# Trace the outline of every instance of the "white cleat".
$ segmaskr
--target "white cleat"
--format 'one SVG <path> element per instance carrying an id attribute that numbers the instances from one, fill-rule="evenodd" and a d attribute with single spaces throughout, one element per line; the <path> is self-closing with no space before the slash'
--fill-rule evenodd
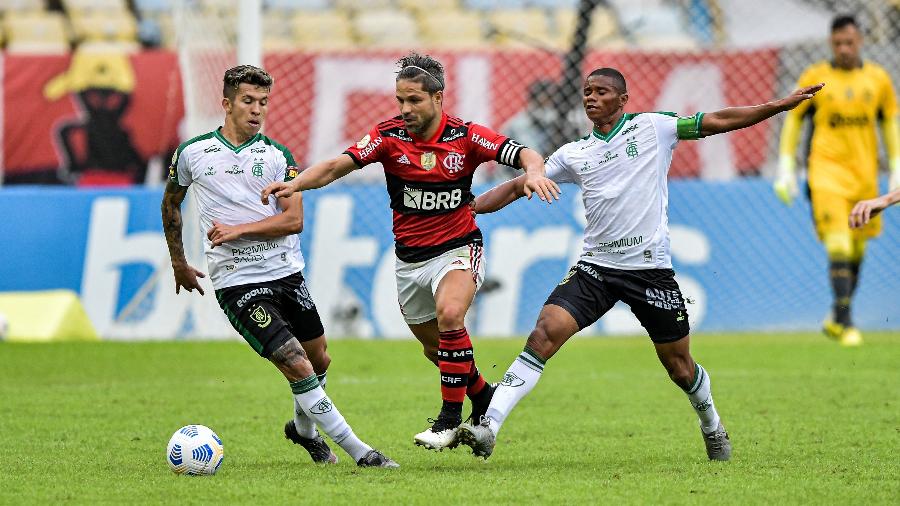
<path id="1" fill-rule="evenodd" d="M 419 433 L 414 436 L 414 441 L 416 445 L 422 446 L 428 449 L 441 451 L 445 448 L 453 449 L 458 446 L 457 434 L 459 422 L 440 418 L 434 422 L 432 426 L 424 431 Z"/>
<path id="2" fill-rule="evenodd" d="M 483 416 L 480 423 L 476 425 L 465 423 L 460 426 L 458 432 L 458 442 L 467 445 L 472 449 L 473 455 L 486 459 L 490 457 L 496 444 L 496 436 L 490 428 L 488 418 Z"/>

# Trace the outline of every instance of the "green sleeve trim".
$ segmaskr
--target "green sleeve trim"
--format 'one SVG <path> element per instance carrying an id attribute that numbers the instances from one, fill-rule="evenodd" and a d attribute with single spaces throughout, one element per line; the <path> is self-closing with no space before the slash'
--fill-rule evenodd
<path id="1" fill-rule="evenodd" d="M 180 144 L 173 155 L 169 169 L 169 180 L 177 184 L 180 184 L 178 177 L 178 162 L 183 151 L 190 145 L 197 142 L 212 138 L 214 137 L 215 132 L 210 132 L 194 137 Z"/>
<path id="2" fill-rule="evenodd" d="M 695 140 L 701 138 L 701 129 L 703 113 L 696 113 L 695 115 L 686 117 L 677 117 L 676 126 L 677 138 L 684 140 Z"/>

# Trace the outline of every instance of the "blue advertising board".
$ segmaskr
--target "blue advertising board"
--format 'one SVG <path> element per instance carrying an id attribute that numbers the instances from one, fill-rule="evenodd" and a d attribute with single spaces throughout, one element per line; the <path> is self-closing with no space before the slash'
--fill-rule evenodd
<path id="1" fill-rule="evenodd" d="M 132 339 L 222 336 L 231 332 L 212 297 L 183 293 L 176 297 L 159 212 L 162 189 L 78 190 L 65 188 L 23 187 L 0 190 L 0 211 L 7 254 L 0 268 L 0 292 L 67 288 L 77 292 L 99 332 L 106 337 Z M 786 208 L 775 199 L 767 181 L 749 179 L 728 182 L 670 181 L 670 227 L 674 264 L 695 331 L 728 331 L 817 330 L 831 303 L 824 251 L 815 238 L 807 201 Z M 304 194 L 305 217 L 301 243 L 306 262 L 305 274 L 330 335 L 344 334 L 365 337 L 410 337 L 397 308 L 390 208 L 382 185 L 335 185 Z M 580 253 L 584 217 L 578 188 L 564 185 L 562 199 L 552 205 L 522 199 L 499 212 L 477 217 L 485 238 L 487 276 L 492 288 L 478 295 L 468 324 L 475 334 L 489 336 L 528 334 L 544 301 Z M 895 260 L 900 247 L 900 211 L 887 210 L 882 237 L 870 243 L 854 303 L 854 319 L 864 329 L 900 329 L 900 263 Z M 586 334 L 642 333 L 627 307 L 616 307 Z M 185 247 L 192 265 L 204 271 L 202 240 L 194 215 L 185 207 Z M 474 193 L 489 189 L 480 185 Z"/>

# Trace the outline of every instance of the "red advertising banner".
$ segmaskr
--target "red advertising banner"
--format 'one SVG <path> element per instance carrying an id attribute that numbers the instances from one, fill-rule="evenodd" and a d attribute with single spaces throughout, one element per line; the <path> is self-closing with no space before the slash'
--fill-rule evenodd
<path id="1" fill-rule="evenodd" d="M 59 180 L 65 182 L 142 182 L 148 161 L 154 157 L 168 158 L 178 142 L 178 127 L 184 113 L 177 54 L 155 51 L 131 55 L 9 56 L 4 59 L 4 122 L 3 149 L 7 182 Z M 394 94 L 395 62 L 404 52 L 357 51 L 349 52 L 282 52 L 265 55 L 264 66 L 275 78 L 265 133 L 289 147 L 301 165 L 339 154 L 375 124 L 398 113 Z M 629 99 L 626 112 L 667 111 L 685 114 L 764 102 L 774 98 L 778 60 L 776 50 L 689 53 L 589 52 L 582 66 L 582 76 L 601 66 L 620 69 L 628 83 Z M 469 121 L 479 122 L 501 131 L 510 130 L 529 102 L 529 92 L 537 82 L 558 88 L 562 70 L 560 55 L 528 50 L 433 53 L 444 64 L 446 77 L 445 111 Z M 687 142 L 675 152 L 671 176 L 722 179 L 756 172 L 766 160 L 775 124 L 768 122 L 747 129 L 695 143 Z M 580 108 L 580 96 L 574 98 L 575 109 L 568 114 L 572 135 L 554 145 L 587 134 L 591 128 Z M 221 87 L 217 84 L 205 92 L 220 100 Z M 205 76 L 204 82 L 219 83 L 222 76 Z M 581 81 L 568 88 L 580 94 Z M 204 132 L 182 132 L 184 139 Z"/>
<path id="2" fill-rule="evenodd" d="M 4 102 L 3 143 L 6 182 L 123 183 L 142 183 L 149 159 L 158 156 L 167 156 L 178 144 L 177 126 L 183 115 L 183 103 L 176 54 L 162 51 L 147 51 L 131 55 L 119 53 L 75 53 L 65 56 L 39 56 L 9 55 L 4 58 L 3 98 Z"/>

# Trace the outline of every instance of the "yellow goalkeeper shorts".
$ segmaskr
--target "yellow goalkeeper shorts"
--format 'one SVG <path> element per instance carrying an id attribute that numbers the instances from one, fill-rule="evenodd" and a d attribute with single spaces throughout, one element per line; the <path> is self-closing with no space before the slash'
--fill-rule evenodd
<path id="1" fill-rule="evenodd" d="M 811 197 L 812 211 L 816 229 L 819 239 L 822 240 L 828 234 L 845 232 L 850 234 L 855 239 L 878 237 L 881 231 L 881 216 L 879 215 L 871 219 L 869 223 L 858 229 L 850 229 L 849 224 L 849 215 L 856 202 L 863 199 L 853 199 L 827 192 L 819 191 L 811 191 Z"/>

